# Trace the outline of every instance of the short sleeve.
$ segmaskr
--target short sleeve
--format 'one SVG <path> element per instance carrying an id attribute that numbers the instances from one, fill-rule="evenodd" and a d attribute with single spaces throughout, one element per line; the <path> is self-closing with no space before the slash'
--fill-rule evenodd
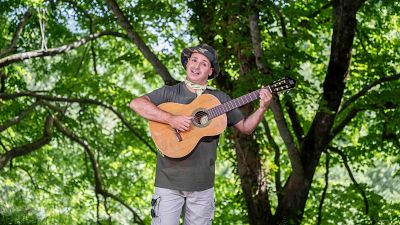
<path id="1" fill-rule="evenodd" d="M 156 105 L 158 105 L 162 103 L 170 101 L 169 100 L 169 96 L 170 94 L 168 90 L 167 86 L 164 86 L 151 92 L 145 95 L 149 97 L 151 102 Z"/>
<path id="2" fill-rule="evenodd" d="M 236 108 L 227 113 L 228 123 L 227 121 L 227 126 L 231 127 L 232 126 L 233 126 L 245 118 L 242 112 L 237 108 Z"/>
<path id="3" fill-rule="evenodd" d="M 226 113 L 227 115 L 227 126 L 229 127 L 233 126 L 245 118 L 244 114 L 237 108 Z M 222 104 L 231 100 L 231 98 L 226 94 L 222 92 L 219 92 L 219 98 Z"/>

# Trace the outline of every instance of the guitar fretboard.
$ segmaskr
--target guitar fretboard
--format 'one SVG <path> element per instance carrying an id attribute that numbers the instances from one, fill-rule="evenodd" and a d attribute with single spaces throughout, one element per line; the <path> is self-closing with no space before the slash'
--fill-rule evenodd
<path id="1" fill-rule="evenodd" d="M 236 108 L 238 108 L 242 106 L 259 98 L 260 89 L 252 92 L 237 98 L 224 103 L 220 105 L 214 107 L 208 110 L 207 110 L 209 118 L 210 119 L 217 117 Z"/>

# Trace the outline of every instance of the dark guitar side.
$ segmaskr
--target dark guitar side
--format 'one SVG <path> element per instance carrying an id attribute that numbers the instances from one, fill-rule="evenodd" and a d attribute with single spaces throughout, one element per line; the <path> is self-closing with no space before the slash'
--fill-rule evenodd
<path id="1" fill-rule="evenodd" d="M 166 156 L 173 158 L 181 158 L 189 154 L 195 147 L 202 137 L 209 136 L 214 136 L 222 133 L 225 129 L 227 125 L 227 118 L 225 113 L 212 119 L 209 124 L 203 127 L 197 127 L 192 123 L 189 131 L 179 133 L 183 141 L 178 141 L 176 133 L 172 127 L 166 124 L 153 121 L 149 121 L 149 126 L 152 138 L 158 149 Z M 193 112 L 200 108 L 203 109 L 209 109 L 221 104 L 217 98 L 209 94 L 203 94 L 198 97 L 189 104 L 169 103 L 165 103 L 158 105 L 159 108 L 174 115 L 183 115 L 192 116 Z"/>

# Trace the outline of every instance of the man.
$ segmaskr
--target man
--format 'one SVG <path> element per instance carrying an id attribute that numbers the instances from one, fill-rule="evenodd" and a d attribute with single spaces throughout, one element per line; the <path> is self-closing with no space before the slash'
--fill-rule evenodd
<path id="1" fill-rule="evenodd" d="M 203 138 L 189 155 L 179 159 L 168 158 L 158 154 L 157 159 L 155 185 L 155 193 L 152 200 L 152 224 L 175 225 L 179 224 L 179 219 L 183 208 L 184 216 L 184 224 L 197 225 L 212 224 L 214 212 L 214 183 L 216 152 L 219 136 Z M 191 117 L 183 115 L 173 115 L 158 108 L 157 105 L 166 102 L 173 102 L 187 104 L 203 93 L 211 94 L 218 98 L 222 104 L 231 98 L 223 92 L 207 86 L 208 80 L 218 75 L 220 70 L 215 50 L 207 44 L 202 44 L 197 46 L 184 49 L 181 54 L 181 61 L 186 71 L 186 80 L 173 86 L 165 86 L 152 92 L 131 101 L 130 106 L 133 110 L 146 119 L 168 124 L 173 128 L 181 132 L 191 130 Z M 260 93 L 260 107 L 245 119 L 240 110 L 235 109 L 227 113 L 227 126 L 233 126 L 241 132 L 251 134 L 260 122 L 271 101 L 271 93 L 264 88 Z"/>

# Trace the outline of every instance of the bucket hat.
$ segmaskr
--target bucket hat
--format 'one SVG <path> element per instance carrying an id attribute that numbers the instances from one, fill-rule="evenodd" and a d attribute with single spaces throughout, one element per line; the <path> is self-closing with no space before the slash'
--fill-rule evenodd
<path id="1" fill-rule="evenodd" d="M 220 71 L 220 68 L 218 62 L 216 51 L 209 45 L 205 44 L 202 44 L 192 47 L 185 48 L 181 53 L 181 63 L 186 70 L 186 66 L 190 57 L 191 57 L 192 53 L 199 53 L 203 55 L 208 58 L 211 64 L 213 69 L 213 73 L 209 77 L 208 79 L 211 79 L 219 75 Z"/>

